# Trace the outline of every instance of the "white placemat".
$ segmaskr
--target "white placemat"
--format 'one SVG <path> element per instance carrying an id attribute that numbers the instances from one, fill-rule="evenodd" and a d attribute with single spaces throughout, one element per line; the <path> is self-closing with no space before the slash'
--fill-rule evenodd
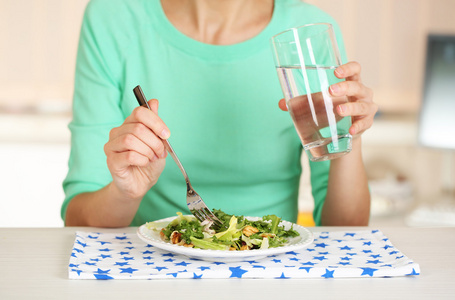
<path id="1" fill-rule="evenodd" d="M 77 232 L 68 268 L 70 279 L 164 279 L 187 278 L 201 279 L 206 278 L 327 278 L 350 277 L 383 277 L 419 275 L 420 271 L 419 265 L 407 257 L 392 245 L 388 238 L 380 230 L 369 230 L 367 231 L 352 231 L 314 232 L 315 242 L 307 248 L 257 260 L 250 260 L 239 262 L 214 262 L 198 260 L 164 251 L 143 242 L 133 233 L 117 233 Z"/>

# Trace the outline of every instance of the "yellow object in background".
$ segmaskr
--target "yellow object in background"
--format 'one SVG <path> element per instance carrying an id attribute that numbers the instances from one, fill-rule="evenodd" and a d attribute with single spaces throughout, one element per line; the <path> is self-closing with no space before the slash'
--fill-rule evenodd
<path id="1" fill-rule="evenodd" d="M 299 212 L 298 215 L 297 224 L 302 226 L 307 227 L 315 226 L 315 223 L 312 214 L 312 212 Z"/>

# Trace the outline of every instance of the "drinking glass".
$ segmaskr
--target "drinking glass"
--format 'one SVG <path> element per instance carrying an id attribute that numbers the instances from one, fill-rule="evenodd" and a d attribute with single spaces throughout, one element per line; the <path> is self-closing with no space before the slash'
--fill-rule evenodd
<path id="1" fill-rule="evenodd" d="M 276 69 L 288 110 L 292 118 L 296 130 L 301 140 L 303 147 L 311 161 L 320 161 L 338 158 L 352 150 L 352 136 L 348 133 L 351 125 L 351 118 L 338 115 L 335 108 L 339 105 L 348 102 L 347 96 L 335 97 L 329 93 L 330 85 L 343 81 L 334 75 L 334 71 L 341 63 L 341 58 L 332 25 L 328 23 L 317 23 L 289 29 L 276 35 L 271 38 L 271 44 L 273 49 Z"/>

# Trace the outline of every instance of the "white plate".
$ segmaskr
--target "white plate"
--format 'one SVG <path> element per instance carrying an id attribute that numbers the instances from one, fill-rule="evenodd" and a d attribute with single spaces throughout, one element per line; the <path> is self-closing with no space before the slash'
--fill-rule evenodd
<path id="1" fill-rule="evenodd" d="M 260 250 L 262 249 L 257 249 L 245 251 L 214 250 L 190 248 L 169 243 L 162 240 L 158 230 L 151 230 L 147 228 L 145 224 L 138 228 L 137 233 L 140 239 L 149 244 L 161 249 L 193 258 L 209 261 L 216 261 L 229 262 L 247 260 L 257 260 L 268 256 L 280 254 L 287 252 L 301 249 L 306 247 L 312 243 L 314 239 L 312 232 L 302 226 L 286 221 L 281 221 L 280 225 L 284 225 L 286 230 L 292 226 L 300 235 L 289 240 L 289 244 L 285 246 Z M 177 217 L 168 218 L 156 221 L 162 224 L 163 227 Z M 254 221 L 259 220 L 262 218 L 252 217 L 245 217 L 248 219 Z"/>

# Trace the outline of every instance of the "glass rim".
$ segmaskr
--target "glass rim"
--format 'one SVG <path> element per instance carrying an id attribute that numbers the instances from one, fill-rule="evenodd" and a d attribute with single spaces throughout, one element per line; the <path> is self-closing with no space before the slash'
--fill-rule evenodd
<path id="1" fill-rule="evenodd" d="M 307 27 L 318 25 L 326 25 L 328 29 L 333 28 L 333 24 L 326 22 L 318 22 L 320 23 L 315 23 L 305 24 L 300 26 L 294 27 L 289 28 L 274 35 L 270 38 L 270 42 L 271 40 L 272 42 L 279 36 L 285 33 L 302 28 Z"/>

